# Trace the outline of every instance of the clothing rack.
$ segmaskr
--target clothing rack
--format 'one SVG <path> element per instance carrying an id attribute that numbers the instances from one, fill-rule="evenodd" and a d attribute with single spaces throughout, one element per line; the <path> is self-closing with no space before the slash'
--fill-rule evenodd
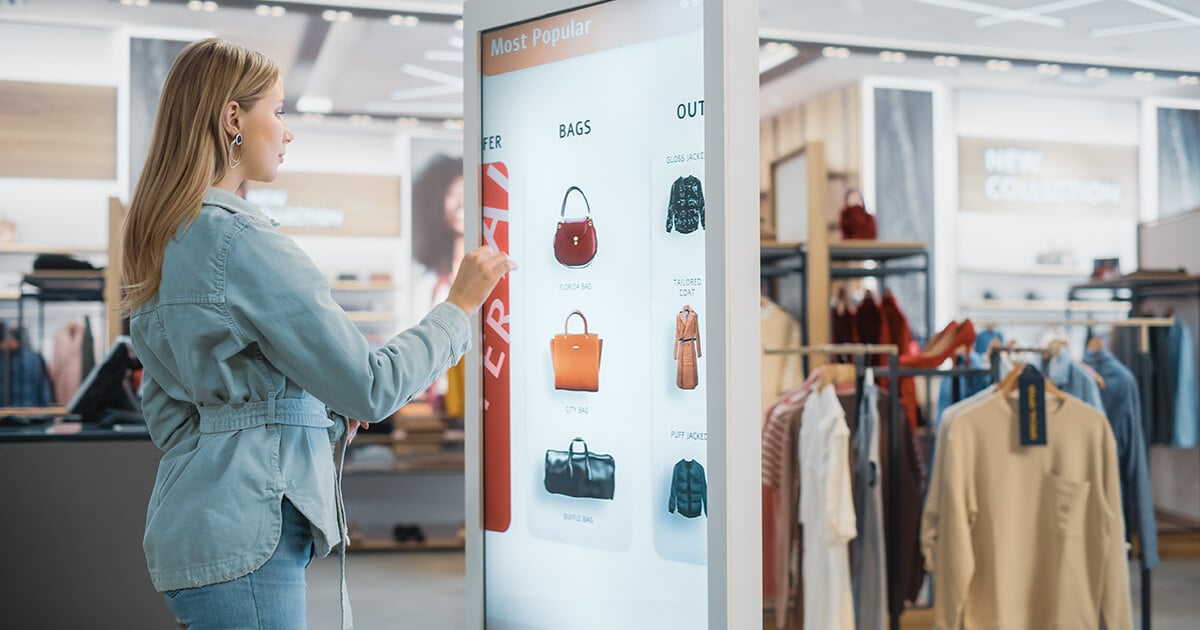
<path id="1" fill-rule="evenodd" d="M 1123 320 L 1096 320 L 1090 319 L 1070 320 L 1052 320 L 1044 322 L 1032 321 L 984 322 L 980 324 L 986 327 L 1005 325 L 1087 326 L 1089 330 L 1096 326 L 1108 326 L 1116 328 L 1139 328 L 1138 356 L 1139 371 L 1137 376 L 1143 419 L 1153 413 L 1148 396 L 1144 394 L 1153 386 L 1149 381 L 1150 351 L 1150 329 L 1156 327 L 1169 327 L 1173 325 L 1173 318 L 1130 318 Z M 1151 630 L 1152 624 L 1151 570 L 1144 566 L 1144 562 L 1141 562 L 1141 630 Z M 1002 348 L 996 349 L 1002 352 L 1043 351 L 1042 348 Z M 994 381 L 998 381 L 999 361 L 992 361 Z"/>

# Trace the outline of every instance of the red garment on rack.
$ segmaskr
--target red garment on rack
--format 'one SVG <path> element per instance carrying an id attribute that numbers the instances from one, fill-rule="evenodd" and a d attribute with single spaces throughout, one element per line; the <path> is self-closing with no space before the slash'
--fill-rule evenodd
<path id="1" fill-rule="evenodd" d="M 885 292 L 880 303 L 880 311 L 882 319 L 886 323 L 891 339 L 890 343 L 897 345 L 899 353 L 903 355 L 909 352 L 912 341 L 912 336 L 906 317 L 896 301 L 894 295 L 889 292 Z M 920 413 L 916 392 L 915 382 L 912 377 L 900 378 L 898 385 L 900 401 L 906 413 L 911 427 L 915 430 L 919 423 Z M 887 379 L 880 378 L 879 387 L 886 390 L 889 386 Z"/>

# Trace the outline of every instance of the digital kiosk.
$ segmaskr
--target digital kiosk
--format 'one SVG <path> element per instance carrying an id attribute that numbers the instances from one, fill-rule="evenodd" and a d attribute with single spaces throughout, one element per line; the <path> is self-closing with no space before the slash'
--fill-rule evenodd
<path id="1" fill-rule="evenodd" d="M 521 266 L 498 285 L 483 307 L 468 371 L 468 628 L 746 628 L 761 621 L 757 261 L 757 6 L 697 0 L 615 0 L 588 4 L 542 1 L 466 3 L 465 138 L 468 242 L 476 239 L 508 253 Z"/>

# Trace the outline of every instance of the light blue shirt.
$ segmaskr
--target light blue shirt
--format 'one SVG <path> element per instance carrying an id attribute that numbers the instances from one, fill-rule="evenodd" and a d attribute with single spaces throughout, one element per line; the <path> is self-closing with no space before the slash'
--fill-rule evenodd
<path id="1" fill-rule="evenodd" d="M 183 225 L 164 251 L 162 281 L 156 295 L 131 315 L 132 344 L 145 367 L 143 406 L 152 441 L 164 451 L 148 508 L 144 547 L 153 584 L 160 592 L 233 580 L 256 570 L 273 554 L 281 529 L 281 501 L 286 496 L 312 524 L 317 554 L 324 556 L 347 539 L 340 493 L 340 457 L 344 455 L 346 417 L 378 422 L 392 413 L 458 361 L 469 345 L 469 320 L 460 308 L 445 302 L 436 306 L 420 324 L 399 334 L 375 351 L 331 296 L 328 283 L 309 258 L 258 209 L 228 192 L 209 188 L 196 221 Z"/>

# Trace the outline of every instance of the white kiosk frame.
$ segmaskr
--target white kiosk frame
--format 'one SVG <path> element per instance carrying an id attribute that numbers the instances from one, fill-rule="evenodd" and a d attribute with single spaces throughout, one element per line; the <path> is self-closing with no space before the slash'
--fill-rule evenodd
<path id="1" fill-rule="evenodd" d="M 761 541 L 761 505 L 759 240 L 758 0 L 690 0 L 704 3 L 705 184 L 708 210 L 706 240 L 707 313 L 709 510 L 708 571 L 708 624 L 711 629 L 758 627 L 762 620 Z M 493 29 L 600 3 L 577 0 L 467 0 L 464 9 L 464 148 L 465 242 L 478 243 L 481 238 L 481 33 Z M 485 594 L 481 412 L 481 329 L 479 316 L 474 317 L 474 345 L 466 359 L 466 628 L 478 630 L 485 626 Z"/>

